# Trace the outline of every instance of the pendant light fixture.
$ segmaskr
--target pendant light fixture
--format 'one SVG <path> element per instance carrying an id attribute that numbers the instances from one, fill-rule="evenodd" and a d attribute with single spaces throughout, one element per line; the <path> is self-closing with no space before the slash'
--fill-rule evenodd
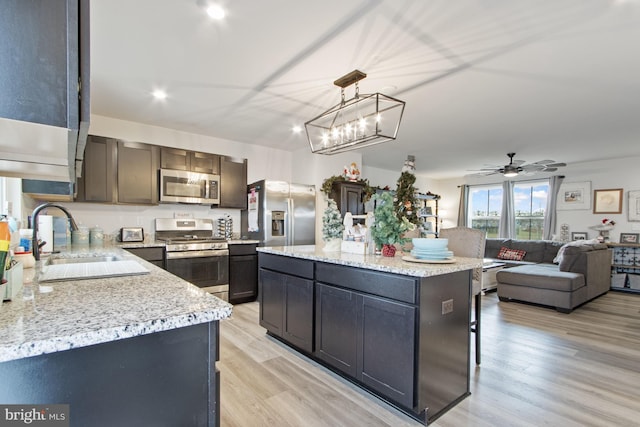
<path id="1" fill-rule="evenodd" d="M 388 141 L 395 140 L 405 106 L 405 102 L 380 93 L 368 94 L 359 94 L 358 82 L 366 77 L 366 73 L 356 70 L 334 81 L 334 85 L 341 87 L 341 102 L 326 111 L 317 117 L 305 123 L 305 128 L 312 153 L 323 154 L 334 154 L 365 147 Z M 353 98 L 345 100 L 345 88 L 355 84 L 355 94 Z"/>

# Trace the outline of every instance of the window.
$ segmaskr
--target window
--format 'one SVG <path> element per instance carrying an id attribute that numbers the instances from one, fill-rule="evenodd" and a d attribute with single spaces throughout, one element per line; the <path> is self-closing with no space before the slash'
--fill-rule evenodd
<path id="1" fill-rule="evenodd" d="M 548 182 L 539 182 L 515 183 L 514 188 L 515 222 L 516 226 L 516 238 L 528 240 L 538 240 L 543 239 L 543 231 L 548 192 L 549 187 Z"/>
<path id="2" fill-rule="evenodd" d="M 493 237 L 498 237 L 500 219 L 502 203 L 502 195 L 503 191 L 501 186 L 475 186 L 469 188 L 468 201 L 468 217 L 471 227 L 485 231 L 488 238 Z"/>
<path id="3" fill-rule="evenodd" d="M 547 181 L 541 181 L 519 182 L 514 184 L 513 196 L 515 211 L 516 238 L 526 240 L 538 240 L 543 238 L 543 231 L 547 199 L 549 186 Z M 473 228 L 483 230 L 487 233 L 488 238 L 499 237 L 499 225 L 501 218 L 503 195 L 502 185 L 493 185 L 489 186 L 473 186 L 469 188 L 468 201 L 468 225 Z"/>

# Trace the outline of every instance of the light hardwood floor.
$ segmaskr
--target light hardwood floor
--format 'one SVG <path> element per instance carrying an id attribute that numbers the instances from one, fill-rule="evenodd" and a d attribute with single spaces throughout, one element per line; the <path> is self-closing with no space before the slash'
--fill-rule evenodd
<path id="1" fill-rule="evenodd" d="M 495 292 L 482 296 L 482 365 L 471 367 L 471 395 L 434 422 L 432 426 L 640 426 L 640 295 L 610 292 L 567 315 L 544 308 L 524 304 L 498 302 Z M 222 427 L 247 426 L 417 426 L 421 424 L 269 337 L 258 324 L 258 303 L 235 305 L 232 318 L 221 322 L 221 423 Z"/>

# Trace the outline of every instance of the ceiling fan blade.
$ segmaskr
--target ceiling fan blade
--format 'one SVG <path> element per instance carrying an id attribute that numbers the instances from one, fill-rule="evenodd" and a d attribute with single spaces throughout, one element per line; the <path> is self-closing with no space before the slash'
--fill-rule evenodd
<path id="1" fill-rule="evenodd" d="M 501 173 L 498 171 L 494 171 L 496 170 L 489 172 L 481 172 L 472 174 L 468 174 L 464 176 L 466 177 L 478 177 L 489 176 L 491 175 Z"/>
<path id="2" fill-rule="evenodd" d="M 515 166 L 519 166 L 525 163 L 527 161 L 521 160 L 513 160 L 512 164 Z"/>
<path id="3" fill-rule="evenodd" d="M 556 162 L 553 160 L 541 160 L 536 162 L 535 162 L 532 164 L 545 165 L 550 164 Z"/>
<path id="4" fill-rule="evenodd" d="M 546 163 L 545 168 L 553 168 L 562 167 L 566 166 L 566 163 L 553 163 L 549 164 L 547 164 Z"/>
<path id="5" fill-rule="evenodd" d="M 540 171 L 545 169 L 545 165 L 529 164 L 527 165 L 525 165 L 521 166 L 521 169 L 525 171 Z"/>
<path id="6" fill-rule="evenodd" d="M 547 168 L 543 169 L 543 172 L 552 172 L 557 171 L 557 168 L 553 167 L 549 168 Z"/>

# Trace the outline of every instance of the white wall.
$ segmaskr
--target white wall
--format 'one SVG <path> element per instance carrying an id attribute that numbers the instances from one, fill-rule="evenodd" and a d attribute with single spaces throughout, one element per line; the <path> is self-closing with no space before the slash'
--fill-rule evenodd
<path id="1" fill-rule="evenodd" d="M 590 228 L 600 223 L 603 218 L 613 219 L 616 223 L 614 230 L 610 232 L 612 241 L 618 241 L 620 232 L 627 232 L 640 233 L 640 222 L 628 222 L 628 191 L 640 190 L 640 175 L 637 171 L 640 163 L 640 157 L 633 157 L 582 163 L 569 165 L 556 172 L 565 176 L 563 183 L 590 181 L 591 185 L 591 204 L 588 209 L 578 210 L 558 210 L 557 225 L 558 229 L 561 224 L 568 224 L 571 232 L 587 232 L 590 239 L 597 236 L 598 232 Z M 459 195 L 459 190 L 458 186 L 465 183 L 470 185 L 487 184 L 501 184 L 503 180 L 501 176 L 496 175 L 479 179 L 461 179 L 439 181 L 437 187 L 442 195 L 442 206 L 447 212 L 444 225 L 450 224 L 452 226 L 456 224 Z M 623 189 L 623 205 L 621 214 L 593 214 L 593 191 L 597 189 Z M 518 180 L 529 180 L 533 178 L 544 178 L 550 174 L 522 177 Z M 557 228 L 555 234 L 560 233 Z"/>

